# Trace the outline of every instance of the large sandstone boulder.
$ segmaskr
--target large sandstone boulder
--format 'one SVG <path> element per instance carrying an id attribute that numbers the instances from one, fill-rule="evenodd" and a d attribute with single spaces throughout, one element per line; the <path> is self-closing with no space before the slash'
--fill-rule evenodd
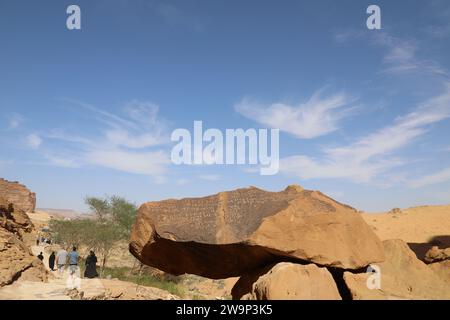
<path id="1" fill-rule="evenodd" d="M 386 258 L 386 262 L 376 264 L 380 269 L 381 280 L 379 289 L 369 289 L 367 282 L 369 274 L 365 273 L 356 274 L 349 272 L 344 272 L 344 280 L 351 293 L 353 299 L 371 300 L 378 299 L 450 299 L 450 287 L 438 274 L 417 258 L 404 241 L 400 240 L 387 240 L 383 242 Z"/>
<path id="2" fill-rule="evenodd" d="M 233 299 L 258 300 L 342 300 L 331 273 L 326 268 L 311 264 L 305 265 L 283 262 L 271 267 L 268 272 L 259 276 L 249 289 L 248 284 L 248 280 L 252 278 L 251 275 L 244 276 L 238 281 L 232 291 Z"/>
<path id="3" fill-rule="evenodd" d="M 28 212 L 34 212 L 36 203 L 36 195 L 23 185 L 16 182 L 11 182 L 4 179 L 0 177 L 0 196 L 4 198 L 8 203 L 13 203 L 15 209 L 19 209 Z"/>
<path id="4" fill-rule="evenodd" d="M 291 186 L 280 192 L 268 192 L 254 187 L 221 193 L 203 198 L 194 198 L 144 203 L 140 208 L 132 231 L 130 243 L 130 252 L 143 263 L 176 275 L 187 273 L 195 274 L 211 278 L 224 278 L 242 275 L 272 263 L 282 261 L 313 262 L 320 265 L 348 269 L 359 269 L 371 263 L 383 261 L 384 257 L 382 244 L 357 211 L 350 207 L 339 203 L 317 191 L 308 191 L 296 186 Z"/>

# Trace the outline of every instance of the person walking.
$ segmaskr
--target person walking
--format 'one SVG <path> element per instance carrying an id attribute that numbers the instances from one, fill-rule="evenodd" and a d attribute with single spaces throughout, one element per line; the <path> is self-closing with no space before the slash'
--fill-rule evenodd
<path id="1" fill-rule="evenodd" d="M 66 250 L 62 248 L 57 252 L 56 256 L 56 260 L 59 274 L 61 276 L 63 275 L 65 266 L 67 262 L 67 258 L 68 254 Z"/>
<path id="2" fill-rule="evenodd" d="M 79 254 L 78 253 L 76 247 L 74 246 L 69 254 L 69 269 L 71 274 L 74 274 L 76 271 L 78 267 Z"/>
<path id="3" fill-rule="evenodd" d="M 53 271 L 54 271 L 55 261 L 55 252 L 53 251 L 49 257 L 49 268 Z"/>
<path id="4" fill-rule="evenodd" d="M 91 250 L 89 255 L 87 258 L 85 263 L 86 267 L 84 275 L 85 278 L 94 278 L 98 277 L 98 272 L 97 274 L 96 268 L 97 258 L 94 252 L 94 251 Z"/>

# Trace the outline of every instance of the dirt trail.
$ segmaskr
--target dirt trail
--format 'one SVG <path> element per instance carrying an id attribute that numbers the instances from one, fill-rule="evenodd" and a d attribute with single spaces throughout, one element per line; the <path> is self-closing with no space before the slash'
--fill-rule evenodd
<path id="1" fill-rule="evenodd" d="M 37 256 L 42 251 L 44 258 L 43 262 L 46 268 L 50 273 L 48 282 L 41 282 L 23 281 L 19 280 L 10 285 L 0 288 L 0 300 L 22 300 L 26 299 L 37 300 L 72 300 L 67 294 L 74 284 L 79 284 L 79 290 L 84 292 L 85 297 L 93 297 L 105 295 L 105 289 L 100 279 L 79 279 L 79 282 L 70 281 L 68 270 L 64 272 L 63 276 L 60 276 L 57 271 L 50 271 L 48 264 L 48 260 L 49 254 L 44 250 L 46 246 L 35 246 L 37 245 L 31 247 L 33 254 Z"/>

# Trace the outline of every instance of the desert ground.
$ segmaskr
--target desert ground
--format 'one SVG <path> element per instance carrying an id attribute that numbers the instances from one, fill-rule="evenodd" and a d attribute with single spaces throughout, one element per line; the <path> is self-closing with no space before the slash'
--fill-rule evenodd
<path id="1" fill-rule="evenodd" d="M 394 209 L 388 212 L 382 213 L 363 213 L 362 215 L 366 222 L 370 225 L 381 240 L 396 239 L 400 239 L 408 243 L 411 249 L 415 252 L 419 259 L 423 260 L 427 251 L 434 245 L 444 248 L 450 247 L 450 205 L 442 205 L 440 206 L 422 206 L 403 209 Z"/>

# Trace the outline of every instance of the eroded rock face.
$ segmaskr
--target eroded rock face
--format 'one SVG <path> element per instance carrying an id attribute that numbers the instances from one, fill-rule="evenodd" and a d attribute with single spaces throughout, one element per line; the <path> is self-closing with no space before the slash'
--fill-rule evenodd
<path id="1" fill-rule="evenodd" d="M 26 213 L 21 209 L 14 208 L 14 204 L 8 202 L 0 195 L 0 226 L 13 233 L 21 237 L 24 232 L 31 232 L 33 229 L 33 225 L 30 219 Z"/>
<path id="2" fill-rule="evenodd" d="M 280 192 L 268 192 L 254 187 L 216 194 L 208 197 L 177 200 L 169 200 L 146 203 L 140 207 L 130 240 L 130 252 L 143 263 L 176 275 L 187 273 L 195 274 L 211 278 L 224 278 L 242 275 L 273 263 L 282 261 L 313 262 L 320 265 L 348 269 L 359 269 L 371 263 L 384 260 L 382 243 L 360 216 L 353 208 L 339 203 L 317 191 L 308 191 L 296 186 L 291 186 Z"/>
<path id="3" fill-rule="evenodd" d="M 417 258 L 404 241 L 400 240 L 387 240 L 383 242 L 386 258 L 385 262 L 377 264 L 380 268 L 381 280 L 381 289 L 369 289 L 367 285 L 368 274 L 364 273 L 356 274 L 349 272 L 344 272 L 344 279 L 346 284 L 350 290 L 353 299 L 371 300 L 378 299 L 450 299 L 450 287 L 438 274 Z"/>
<path id="4" fill-rule="evenodd" d="M 428 267 L 441 277 L 440 278 L 447 282 L 449 287 L 450 287 L 450 260 L 443 260 L 445 261 L 441 261 L 429 264 Z"/>
<path id="5" fill-rule="evenodd" d="M 22 241 L 19 236 L 8 231 L 4 228 L 0 227 L 0 287 L 11 283 L 19 279 L 37 281 L 47 281 L 47 273 L 44 266 L 40 260 L 34 256 L 32 254 L 27 246 Z"/>
<path id="6" fill-rule="evenodd" d="M 33 231 L 33 225 L 24 210 L 12 203 L 7 201 L 2 195 L 0 198 L 0 287 L 10 284 L 16 280 L 47 281 L 47 273 L 42 262 L 31 253 L 30 249 L 26 246 L 22 240 L 23 234 Z"/>
<path id="7" fill-rule="evenodd" d="M 26 212 L 34 212 L 36 203 L 36 195 L 23 185 L 16 182 L 11 182 L 4 179 L 0 178 L 0 196 L 5 199 L 9 203 L 14 204 L 14 208 L 22 210 Z"/>
<path id="8" fill-rule="evenodd" d="M 261 275 L 252 286 L 250 292 L 239 298 L 249 300 L 342 300 L 332 276 L 326 268 L 320 267 L 314 264 L 302 265 L 283 262 L 275 265 L 265 274 Z M 235 285 L 240 286 L 239 282 Z M 234 292 L 238 291 L 233 288 Z M 233 296 L 235 299 L 239 297 Z"/>
<path id="9" fill-rule="evenodd" d="M 438 246 L 434 246 L 426 253 L 425 257 L 425 261 L 429 263 L 437 262 L 446 260 L 450 260 L 450 248 L 443 249 L 439 249 L 439 247 Z"/>

